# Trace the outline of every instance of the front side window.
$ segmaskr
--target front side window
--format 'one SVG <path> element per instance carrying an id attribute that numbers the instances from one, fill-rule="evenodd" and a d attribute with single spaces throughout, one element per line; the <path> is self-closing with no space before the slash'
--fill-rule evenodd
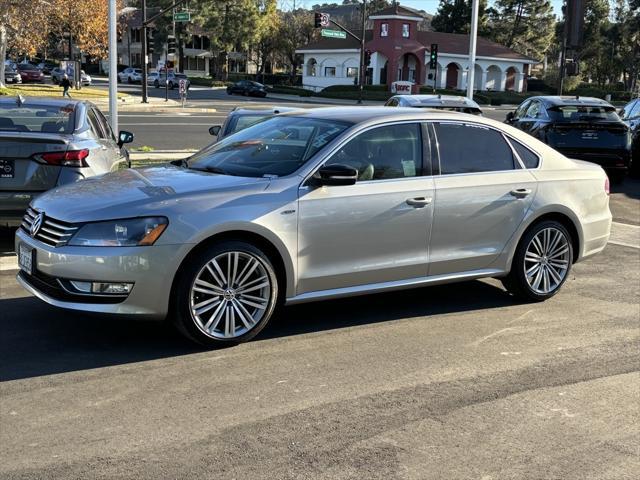
<path id="1" fill-rule="evenodd" d="M 486 127 L 467 124 L 453 123 L 435 123 L 435 127 L 439 153 L 441 174 L 454 174 L 513 170 L 515 166 L 513 154 L 502 134 Z"/>
<path id="2" fill-rule="evenodd" d="M 539 102 L 535 101 L 533 101 L 528 109 L 527 108 L 526 117 L 531 118 L 539 118 L 540 114 L 541 106 Z"/>
<path id="3" fill-rule="evenodd" d="M 414 177 L 422 175 L 422 147 L 421 130 L 419 124 L 399 124 L 374 128 L 358 135 L 343 146 L 327 163 L 347 165 L 358 169 L 358 181 L 381 180 Z"/>
<path id="4" fill-rule="evenodd" d="M 325 76 L 330 77 L 335 77 L 336 73 L 336 68 L 334 67 L 325 67 Z"/>
<path id="5" fill-rule="evenodd" d="M 188 159 L 188 168 L 215 173 L 249 177 L 282 176 L 288 175 L 296 171 L 326 145 L 352 125 L 348 122 L 291 116 L 276 116 L 265 120 L 236 133 L 198 152 Z"/>
<path id="6" fill-rule="evenodd" d="M 531 101 L 526 101 L 517 108 L 515 112 L 514 117 L 518 119 L 524 117 L 527 110 L 531 104 Z"/>

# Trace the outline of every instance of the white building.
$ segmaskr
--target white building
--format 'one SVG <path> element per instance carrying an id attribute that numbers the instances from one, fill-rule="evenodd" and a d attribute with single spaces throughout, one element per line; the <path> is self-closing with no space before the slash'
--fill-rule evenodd
<path id="1" fill-rule="evenodd" d="M 466 90 L 470 65 L 468 59 L 469 35 L 462 35 L 418 30 L 418 23 L 423 19 L 420 13 L 412 9 L 396 5 L 369 16 L 369 20 L 373 22 L 373 29 L 365 32 L 365 49 L 371 51 L 371 62 L 367 70 L 367 84 L 377 85 L 384 84 L 389 85 L 398 80 L 412 81 L 418 87 L 422 85 L 453 89 Z M 322 37 L 316 41 L 296 51 L 304 55 L 303 86 L 308 89 L 319 90 L 331 85 L 351 85 L 357 82 L 360 57 L 360 44 L 354 39 L 348 36 L 344 39 Z M 508 90 L 520 92 L 526 89 L 526 78 L 531 65 L 538 63 L 535 59 L 520 54 L 503 46 L 479 37 L 477 43 L 474 81 L 476 90 L 504 91 Z M 429 68 L 431 44 L 438 44 L 438 68 L 432 72 Z"/>

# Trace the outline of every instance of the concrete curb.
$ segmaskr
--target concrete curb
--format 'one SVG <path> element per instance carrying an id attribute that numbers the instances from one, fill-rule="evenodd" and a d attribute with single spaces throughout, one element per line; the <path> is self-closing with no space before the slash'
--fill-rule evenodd
<path id="1" fill-rule="evenodd" d="M 190 156 L 198 150 L 177 150 L 175 151 L 164 151 L 142 152 L 130 152 L 130 160 L 133 161 L 159 161 L 157 162 L 182 159 L 186 158 Z"/>

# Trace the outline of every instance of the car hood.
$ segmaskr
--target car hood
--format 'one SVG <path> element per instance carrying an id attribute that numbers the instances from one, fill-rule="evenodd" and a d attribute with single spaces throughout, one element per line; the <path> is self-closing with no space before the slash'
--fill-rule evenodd
<path id="1" fill-rule="evenodd" d="M 181 168 L 169 165 L 136 169 L 128 169 L 84 180 L 53 189 L 38 197 L 31 205 L 37 210 L 44 211 L 46 215 L 70 223 L 150 215 L 168 215 L 168 212 L 188 208 L 193 201 L 205 201 L 210 204 L 215 203 L 215 196 L 220 201 L 236 198 L 243 195 L 263 191 L 270 183 L 270 179 L 221 175 Z"/>

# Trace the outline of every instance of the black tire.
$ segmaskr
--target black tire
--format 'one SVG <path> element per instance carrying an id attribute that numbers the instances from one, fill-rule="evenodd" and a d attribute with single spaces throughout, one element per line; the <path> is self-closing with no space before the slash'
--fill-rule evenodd
<path id="1" fill-rule="evenodd" d="M 174 89 L 174 85 L 173 82 L 169 82 L 168 88 L 170 89 L 168 90 L 172 90 Z"/>
<path id="2" fill-rule="evenodd" d="M 130 84 L 134 83 L 133 82 L 130 76 L 127 78 L 127 82 Z"/>
<path id="3" fill-rule="evenodd" d="M 182 266 L 174 283 L 174 292 L 172 304 L 172 314 L 174 324 L 183 335 L 195 342 L 208 347 L 218 347 L 234 345 L 248 341 L 257 335 L 266 325 L 273 314 L 277 304 L 279 294 L 277 276 L 270 260 L 261 250 L 249 243 L 242 241 L 224 241 L 205 248 L 189 259 L 187 264 Z M 229 252 L 242 252 L 256 259 L 264 270 L 269 280 L 271 288 L 267 305 L 262 316 L 253 327 L 243 334 L 229 339 L 219 338 L 207 334 L 197 325 L 197 321 L 191 311 L 191 289 L 198 275 L 212 259 Z M 224 309 L 230 308 L 225 306 Z"/>
<path id="4" fill-rule="evenodd" d="M 243 93 L 243 95 L 248 97 L 249 95 L 249 94 L 248 90 L 244 90 Z"/>
<path id="5" fill-rule="evenodd" d="M 504 286 L 511 294 L 517 297 L 531 301 L 540 302 L 552 297 L 559 291 L 570 274 L 573 260 L 573 244 L 571 234 L 561 223 L 554 220 L 546 220 L 533 225 L 525 232 L 518 245 L 512 263 L 510 272 L 506 277 L 500 278 Z M 534 291 L 527 281 L 525 270 L 525 256 L 529 245 L 537 234 L 548 228 L 554 228 L 561 232 L 566 238 L 568 246 L 568 266 L 563 279 L 553 290 L 546 294 L 542 294 Z"/>
<path id="6" fill-rule="evenodd" d="M 156 80 L 154 82 L 154 86 L 156 89 L 160 87 L 159 82 L 160 81 Z"/>

